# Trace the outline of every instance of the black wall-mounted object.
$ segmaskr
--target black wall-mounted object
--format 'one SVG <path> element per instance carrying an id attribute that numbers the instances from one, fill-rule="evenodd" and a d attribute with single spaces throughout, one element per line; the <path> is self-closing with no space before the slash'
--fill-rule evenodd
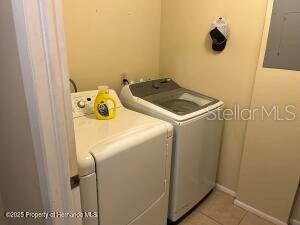
<path id="1" fill-rule="evenodd" d="M 229 33 L 230 31 L 229 26 L 225 18 L 224 17 L 220 17 L 213 22 L 213 23 L 209 34 L 212 39 L 212 49 L 215 51 L 220 52 L 224 50 L 226 46 L 228 38 L 229 38 Z"/>
<path id="2" fill-rule="evenodd" d="M 223 34 L 216 28 L 214 28 L 214 29 L 210 31 L 210 35 L 213 41 L 212 47 L 214 51 L 218 51 L 219 52 L 224 50 L 226 46 L 227 42 L 227 40 Z"/>

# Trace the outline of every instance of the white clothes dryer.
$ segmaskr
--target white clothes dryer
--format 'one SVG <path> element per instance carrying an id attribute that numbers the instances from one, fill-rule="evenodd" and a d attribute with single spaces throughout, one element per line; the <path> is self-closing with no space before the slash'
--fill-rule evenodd
<path id="1" fill-rule="evenodd" d="M 97 120 L 93 112 L 93 104 L 98 91 L 91 91 L 72 94 L 72 100 L 75 134 L 80 181 L 80 188 L 82 208 L 83 212 L 96 212 L 98 217 L 83 218 L 84 225 L 165 225 L 167 220 L 168 197 L 172 144 L 173 129 L 172 124 L 124 108 L 115 92 L 116 91 L 110 90 L 110 94 L 114 96 L 117 101 L 117 111 L 116 118 L 107 121 L 101 120 Z"/>

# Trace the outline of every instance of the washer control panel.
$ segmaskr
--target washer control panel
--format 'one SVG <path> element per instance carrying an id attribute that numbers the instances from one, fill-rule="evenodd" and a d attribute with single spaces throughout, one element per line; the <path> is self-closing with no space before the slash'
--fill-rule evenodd
<path id="1" fill-rule="evenodd" d="M 72 102 L 72 106 L 73 118 L 91 114 L 95 113 L 93 111 L 95 99 L 98 93 L 98 91 L 96 90 L 94 91 L 90 91 L 74 93 L 71 94 Z"/>

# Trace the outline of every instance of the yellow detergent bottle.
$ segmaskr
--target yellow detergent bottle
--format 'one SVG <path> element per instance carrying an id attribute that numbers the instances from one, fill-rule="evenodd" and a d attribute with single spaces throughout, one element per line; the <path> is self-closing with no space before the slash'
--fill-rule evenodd
<path id="1" fill-rule="evenodd" d="M 95 100 L 94 107 L 94 112 L 98 120 L 106 120 L 113 119 L 116 115 L 116 101 L 113 96 L 109 94 L 109 88 L 106 86 L 99 86 L 98 89 L 98 94 Z"/>

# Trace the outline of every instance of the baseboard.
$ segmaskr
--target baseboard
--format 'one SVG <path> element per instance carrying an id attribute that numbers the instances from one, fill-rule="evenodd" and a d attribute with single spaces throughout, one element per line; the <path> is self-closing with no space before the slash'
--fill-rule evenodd
<path id="1" fill-rule="evenodd" d="M 268 221 L 277 225 L 288 225 L 288 224 L 282 221 L 267 214 L 248 205 L 238 200 L 234 200 L 234 204 L 254 214 Z"/>
<path id="2" fill-rule="evenodd" d="M 225 187 L 226 186 L 219 185 L 221 184 L 216 184 L 216 189 L 225 193 L 235 198 L 236 196 L 237 198 L 237 193 L 230 189 Z"/>
<path id="3" fill-rule="evenodd" d="M 300 225 L 300 221 L 295 219 L 291 219 L 290 222 L 291 225 Z"/>

